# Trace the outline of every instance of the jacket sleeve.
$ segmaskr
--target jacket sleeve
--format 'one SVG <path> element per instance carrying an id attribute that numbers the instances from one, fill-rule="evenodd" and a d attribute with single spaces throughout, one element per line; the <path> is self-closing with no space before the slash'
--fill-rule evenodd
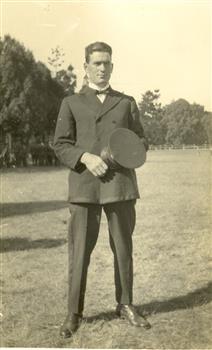
<path id="1" fill-rule="evenodd" d="M 141 139 L 144 144 L 144 145 L 147 151 L 149 147 L 147 138 L 145 136 L 139 111 L 136 103 L 134 99 L 135 98 L 131 98 L 131 102 L 130 100 L 131 106 L 131 111 L 129 121 L 129 129 L 135 132 Z"/>
<path id="2" fill-rule="evenodd" d="M 54 139 L 54 150 L 56 155 L 61 162 L 68 167 L 75 171 L 80 172 L 84 166 L 80 161 L 80 159 L 85 150 L 81 148 L 76 145 L 76 122 L 74 118 L 71 110 L 68 103 L 67 98 L 64 98 L 61 105 L 57 121 Z"/>

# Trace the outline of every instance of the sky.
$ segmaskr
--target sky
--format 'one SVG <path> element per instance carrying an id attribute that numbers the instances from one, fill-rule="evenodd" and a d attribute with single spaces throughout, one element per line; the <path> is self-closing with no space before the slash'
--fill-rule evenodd
<path id="1" fill-rule="evenodd" d="M 160 100 L 163 105 L 179 98 L 184 98 L 189 102 L 204 105 L 206 110 L 212 110 L 212 50 L 211 33 L 212 1 L 171 0 L 167 1 L 133 0 L 62 1 L 21 1 L 1 0 L 1 36 L 8 34 L 17 39 L 33 52 L 35 59 L 47 64 L 51 49 L 59 45 L 65 53 L 64 69 L 71 63 L 74 67 L 78 78 L 77 91 L 81 87 L 83 75 L 84 49 L 88 44 L 97 41 L 104 41 L 112 46 L 114 69 L 111 80 L 112 87 L 135 97 L 138 102 L 143 94 L 148 90 L 160 89 L 161 96 Z"/>

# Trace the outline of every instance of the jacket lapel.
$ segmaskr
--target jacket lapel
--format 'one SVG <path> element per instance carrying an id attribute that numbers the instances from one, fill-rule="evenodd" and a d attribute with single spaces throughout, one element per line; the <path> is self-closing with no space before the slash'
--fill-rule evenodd
<path id="1" fill-rule="evenodd" d="M 84 86 L 79 93 L 81 101 L 94 112 L 95 112 L 95 119 L 97 120 L 100 118 L 110 110 L 116 105 L 118 104 L 123 97 L 123 94 L 110 88 L 109 92 L 107 94 L 105 99 L 103 103 L 100 101 L 96 95 L 94 90 L 87 86 Z"/>
<path id="2" fill-rule="evenodd" d="M 90 108 L 94 113 L 95 111 L 95 115 L 99 113 L 102 108 L 102 104 L 100 100 L 98 98 L 95 93 L 95 90 L 92 89 L 87 86 L 85 86 L 80 90 L 79 94 L 81 102 L 86 105 L 86 107 Z"/>
<path id="3" fill-rule="evenodd" d="M 96 118 L 97 120 L 100 118 L 110 110 L 116 106 L 120 101 L 123 97 L 123 93 L 122 95 L 121 93 L 116 91 L 111 88 L 110 89 L 108 94 L 107 94 L 105 99 L 103 103 L 102 102 L 102 107 L 98 114 L 97 114 Z"/>

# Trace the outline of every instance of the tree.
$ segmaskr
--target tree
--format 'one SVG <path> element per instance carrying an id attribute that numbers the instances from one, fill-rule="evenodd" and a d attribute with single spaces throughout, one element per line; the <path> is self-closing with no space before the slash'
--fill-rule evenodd
<path id="1" fill-rule="evenodd" d="M 206 136 L 207 136 L 207 143 L 211 145 L 212 145 L 212 112 L 208 112 L 206 111 L 203 117 L 202 121 Z"/>
<path id="2" fill-rule="evenodd" d="M 139 104 L 139 109 L 142 119 L 145 133 L 148 139 L 150 144 L 155 145 L 159 145 L 164 143 L 164 131 L 163 126 L 161 122 L 163 115 L 163 110 L 161 106 L 161 103 L 159 102 L 160 94 L 159 90 L 156 90 L 152 91 L 148 90 L 144 95 L 143 93 L 141 101 Z"/>
<path id="3" fill-rule="evenodd" d="M 76 86 L 76 76 L 73 71 L 75 70 L 71 64 L 66 68 L 68 69 L 61 69 L 62 65 L 63 67 L 65 53 L 64 53 L 63 49 L 58 46 L 54 49 L 51 49 L 51 53 L 49 57 L 48 56 L 48 61 L 49 65 L 53 68 L 52 73 L 52 77 L 60 84 L 64 91 L 64 96 L 70 95 L 74 94 L 74 93 Z"/>
<path id="4" fill-rule="evenodd" d="M 184 99 L 179 99 L 164 107 L 164 115 L 162 121 L 163 126 L 166 130 L 166 134 L 165 139 L 167 143 L 175 145 L 190 144 L 194 144 L 199 145 L 205 143 L 207 139 L 203 124 L 204 108 L 203 106 L 196 104 L 191 105 Z"/>
<path id="5" fill-rule="evenodd" d="M 31 52 L 26 50 L 24 46 L 14 39 L 7 35 L 0 42 L 0 127 L 3 133 L 10 133 L 13 137 L 21 137 L 22 140 L 26 139 L 26 142 L 32 134 L 39 134 L 43 139 L 47 135 L 52 132 L 54 128 L 60 102 L 63 96 L 63 89 L 57 81 L 52 79 L 49 69 L 42 62 L 36 62 Z"/>
<path id="6" fill-rule="evenodd" d="M 63 90 L 61 86 L 54 80 L 51 77 L 50 71 L 48 69 L 43 63 L 39 62 L 33 67 L 31 74 L 28 78 L 25 85 L 25 94 L 29 108 L 31 113 L 30 124 L 30 128 L 35 131 L 34 134 L 40 135 L 41 140 L 45 140 L 48 136 L 54 129 L 60 103 L 63 96 Z"/>
<path id="7" fill-rule="evenodd" d="M 55 47 L 57 48 L 53 48 L 52 47 L 50 56 L 48 58 L 48 62 L 51 67 L 52 65 L 54 77 L 56 77 L 58 70 L 60 70 L 64 62 L 64 58 L 65 54 L 62 48 L 61 49 L 59 45 Z"/>
<path id="8" fill-rule="evenodd" d="M 69 65 L 67 69 L 68 70 L 61 70 L 57 72 L 56 77 L 56 81 L 60 84 L 63 89 L 64 93 L 64 96 L 66 96 L 74 94 L 76 86 L 76 76 L 73 71 L 74 69 L 72 65 Z"/>
<path id="9" fill-rule="evenodd" d="M 208 139 L 207 137 L 207 133 L 204 126 L 204 117 L 205 115 L 204 106 L 194 103 L 190 105 L 191 114 L 191 118 L 190 122 L 191 128 L 193 131 L 192 139 L 190 140 L 191 142 L 191 144 L 201 145 L 205 143 L 207 143 Z"/>
<path id="10" fill-rule="evenodd" d="M 1 102 L 0 107 L 0 124 L 4 131 L 11 133 L 14 135 L 20 134 L 24 134 L 27 129 L 25 126 L 29 121 L 29 110 L 27 106 L 26 97 L 24 93 L 24 86 L 27 78 L 34 64 L 34 60 L 31 51 L 25 50 L 24 46 L 19 43 L 14 39 L 7 35 L 1 42 L 0 63 L 0 98 Z"/>

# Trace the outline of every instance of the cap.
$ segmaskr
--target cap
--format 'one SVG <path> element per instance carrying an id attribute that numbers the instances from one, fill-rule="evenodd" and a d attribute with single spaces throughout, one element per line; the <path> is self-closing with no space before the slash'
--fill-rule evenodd
<path id="1" fill-rule="evenodd" d="M 128 129 L 124 128 L 117 128 L 111 133 L 107 147 L 104 148 L 101 153 L 101 157 L 111 169 L 113 169 L 121 166 L 122 167 L 132 169 L 137 168 L 141 166 L 145 163 L 146 159 L 146 150 L 144 145 L 141 139 L 132 131 Z"/>

